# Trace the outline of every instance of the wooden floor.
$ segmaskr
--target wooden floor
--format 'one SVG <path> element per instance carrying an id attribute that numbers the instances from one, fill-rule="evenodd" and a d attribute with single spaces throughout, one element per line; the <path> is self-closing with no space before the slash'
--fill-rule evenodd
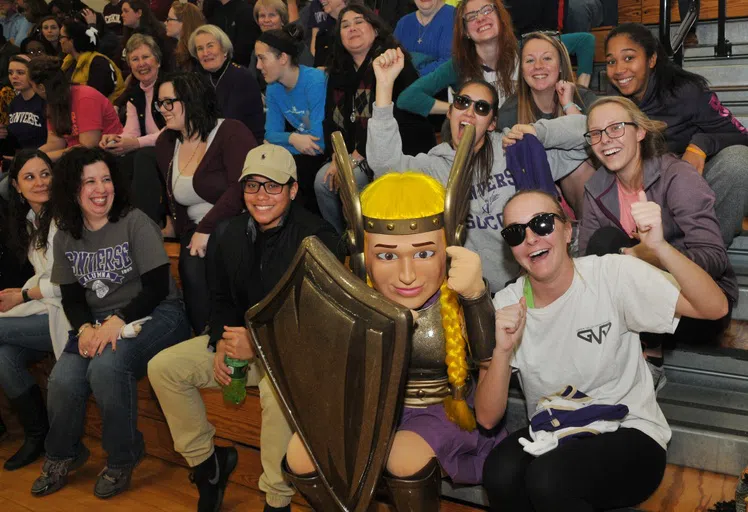
<path id="1" fill-rule="evenodd" d="M 99 441 L 93 438 L 86 438 L 85 443 L 93 454 L 84 468 L 70 475 L 69 484 L 56 494 L 42 498 L 34 498 L 30 492 L 31 485 L 39 475 L 41 462 L 14 472 L 0 471 L 0 509 L 4 512 L 71 512 L 103 510 L 117 512 L 153 511 L 174 512 L 195 512 L 198 495 L 196 488 L 188 482 L 188 469 L 148 456 L 134 472 L 132 486 L 129 491 L 104 503 L 93 495 L 93 486 L 97 475 L 104 465 L 104 455 Z M 669 466 L 662 484 L 654 496 L 637 508 L 649 512 L 706 512 L 715 502 L 733 499 L 737 478 L 673 466 Z M 257 491 L 232 483 L 228 487 L 222 510 L 236 512 L 262 511 L 265 497 Z M 0 442 L 0 463 L 5 461 L 21 444 L 21 435 L 14 433 Z M 441 512 L 467 512 L 477 509 L 450 502 L 442 502 Z M 293 512 L 310 512 L 309 508 L 293 504 Z M 378 512 L 384 512 L 388 509 L 382 504 L 372 508 Z"/>

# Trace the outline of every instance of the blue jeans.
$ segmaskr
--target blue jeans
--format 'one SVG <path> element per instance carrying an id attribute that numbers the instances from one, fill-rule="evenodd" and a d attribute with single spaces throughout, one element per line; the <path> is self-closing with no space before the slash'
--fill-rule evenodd
<path id="1" fill-rule="evenodd" d="M 564 27 L 564 33 L 590 32 L 592 28 L 600 26 L 603 20 L 603 10 L 601 0 L 569 0 Z"/>
<path id="2" fill-rule="evenodd" d="M 27 369 L 29 363 L 43 359 L 48 353 L 52 352 L 52 341 L 50 335 L 47 314 L 42 314 L 23 317 L 6 317 L 0 318 L 0 386 L 10 400 L 20 396 L 35 384 L 35 381 Z"/>
<path id="3" fill-rule="evenodd" d="M 103 419 L 102 445 L 108 455 L 107 466 L 111 468 L 122 468 L 131 466 L 138 460 L 144 449 L 143 435 L 137 430 L 137 380 L 145 376 L 149 360 L 159 352 L 188 338 L 190 330 L 181 300 L 164 301 L 151 313 L 152 319 L 144 324 L 142 330 L 136 338 L 118 340 L 116 353 L 109 344 L 101 355 L 88 359 L 74 353 L 64 352 L 57 362 L 49 379 L 47 406 L 51 428 L 44 443 L 49 460 L 62 460 L 76 457 L 80 452 L 85 420 L 86 404 L 89 395 L 92 391 Z"/>
<path id="4" fill-rule="evenodd" d="M 342 204 L 337 191 L 331 191 L 328 185 L 323 181 L 325 173 L 328 169 L 331 163 L 327 163 L 317 172 L 314 183 L 314 189 L 320 212 L 323 218 L 333 226 L 338 234 L 342 234 L 344 229 L 344 219 L 342 211 Z M 363 189 L 369 182 L 369 178 L 358 167 L 354 171 L 355 180 L 359 190 Z"/>

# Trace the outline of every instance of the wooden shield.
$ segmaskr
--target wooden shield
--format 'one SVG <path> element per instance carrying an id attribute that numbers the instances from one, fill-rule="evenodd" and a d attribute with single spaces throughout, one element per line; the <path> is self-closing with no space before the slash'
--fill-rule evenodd
<path id="1" fill-rule="evenodd" d="M 409 310 L 386 299 L 355 276 L 337 260 L 316 237 L 309 237 L 302 243 L 290 268 L 267 298 L 247 311 L 246 323 L 258 355 L 294 429 L 303 441 L 324 484 L 342 511 L 363 511 L 367 509 L 384 466 L 401 409 L 409 358 L 412 318 Z"/>

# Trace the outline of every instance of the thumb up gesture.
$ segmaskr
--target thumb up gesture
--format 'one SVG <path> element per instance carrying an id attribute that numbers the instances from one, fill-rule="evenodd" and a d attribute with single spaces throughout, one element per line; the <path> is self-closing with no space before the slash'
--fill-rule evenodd
<path id="1" fill-rule="evenodd" d="M 639 191 L 638 202 L 631 205 L 631 213 L 637 227 L 640 242 L 651 249 L 664 242 L 661 208 L 657 203 L 648 201 L 644 191 Z"/>

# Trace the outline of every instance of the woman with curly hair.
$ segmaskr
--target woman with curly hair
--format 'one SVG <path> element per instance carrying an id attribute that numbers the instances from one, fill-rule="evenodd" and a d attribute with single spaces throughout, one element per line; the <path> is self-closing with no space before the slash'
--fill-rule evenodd
<path id="1" fill-rule="evenodd" d="M 5 470 L 15 470 L 32 463 L 44 452 L 44 442 L 48 429 L 47 410 L 41 391 L 27 369 L 29 363 L 42 359 L 52 352 L 59 357 L 67 339 L 67 332 L 70 327 L 62 310 L 60 288 L 50 280 L 54 261 L 53 241 L 58 228 L 50 221 L 47 207 L 52 177 L 52 163 L 45 154 L 37 150 L 23 150 L 15 157 L 9 173 L 9 193 L 8 218 L 3 230 L 7 230 L 9 238 L 6 248 L 14 253 L 19 259 L 28 257 L 34 267 L 34 275 L 20 288 L 6 288 L 0 291 L 0 386 L 8 398 L 24 429 L 25 441 L 21 448 L 4 465 Z"/>
<path id="2" fill-rule="evenodd" d="M 498 92 L 500 107 L 508 96 L 514 92 L 518 61 L 518 46 L 510 15 L 501 0 L 465 0 L 457 6 L 452 48 L 453 58 L 443 64 L 431 73 L 422 77 L 404 91 L 396 101 L 399 108 L 425 116 L 432 114 L 445 114 L 449 107 L 449 102 L 435 99 L 435 95 L 448 87 L 455 87 L 460 83 L 470 79 L 482 79 L 492 84 Z"/>
<path id="3" fill-rule="evenodd" d="M 128 184 L 123 182 L 113 158 L 101 149 L 75 148 L 58 161 L 50 195 L 50 208 L 59 230 L 55 238 L 52 281 L 60 285 L 63 308 L 72 328 L 71 335 L 50 376 L 48 388 L 48 410 L 50 425 L 45 444 L 46 457 L 41 474 L 31 487 L 34 495 L 43 496 L 56 492 L 66 485 L 71 472 L 84 465 L 90 453 L 82 442 L 88 396 L 93 393 L 103 418 L 103 447 L 107 454 L 106 466 L 99 474 L 94 490 L 94 495 L 105 500 L 128 489 L 133 469 L 145 455 L 143 437 L 137 428 L 137 380 L 146 374 L 148 361 L 160 351 L 187 338 L 189 334 L 183 307 L 173 280 L 159 228 L 143 213 L 130 207 L 127 193 Z"/>
<path id="4" fill-rule="evenodd" d="M 156 141 L 156 158 L 166 189 L 168 216 L 164 234 L 171 237 L 178 236 L 181 242 L 179 269 L 189 320 L 196 334 L 202 333 L 210 316 L 210 303 L 207 273 L 212 259 L 212 252 L 208 250 L 208 241 L 216 225 L 222 220 L 239 214 L 244 207 L 242 190 L 238 181 L 248 151 L 257 145 L 252 133 L 239 121 L 219 118 L 216 96 L 212 88 L 201 75 L 194 73 L 176 72 L 165 77 L 158 88 L 158 99 L 156 103 L 165 121 L 165 129 Z"/>

